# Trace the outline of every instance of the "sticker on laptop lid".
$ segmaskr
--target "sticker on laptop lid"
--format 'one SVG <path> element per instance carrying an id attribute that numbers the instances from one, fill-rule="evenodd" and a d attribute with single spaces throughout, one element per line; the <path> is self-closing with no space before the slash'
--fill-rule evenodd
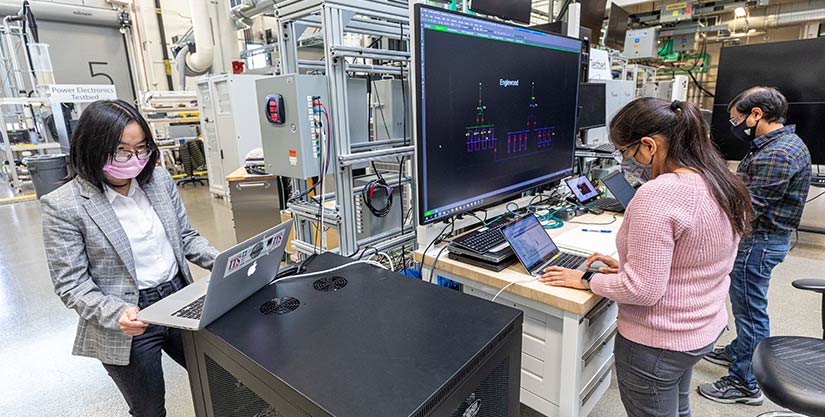
<path id="1" fill-rule="evenodd" d="M 271 235 L 266 236 L 249 248 L 232 255 L 227 261 L 226 269 L 224 278 L 254 262 L 260 258 L 268 255 L 279 247 L 284 239 L 285 230 L 283 229 Z"/>

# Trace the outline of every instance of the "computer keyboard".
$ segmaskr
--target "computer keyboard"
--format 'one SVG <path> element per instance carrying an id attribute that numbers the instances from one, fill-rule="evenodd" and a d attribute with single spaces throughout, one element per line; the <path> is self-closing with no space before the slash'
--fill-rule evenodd
<path id="1" fill-rule="evenodd" d="M 594 151 L 601 152 L 612 152 L 617 149 L 609 142 L 590 149 Z"/>
<path id="2" fill-rule="evenodd" d="M 180 309 L 172 314 L 174 316 L 198 320 L 200 319 L 202 314 L 205 295 L 196 300 Z"/>
<path id="3" fill-rule="evenodd" d="M 483 254 L 493 249 L 506 243 L 506 239 L 500 229 L 507 223 L 502 223 L 494 226 L 490 226 L 485 229 L 473 232 L 467 235 L 455 239 L 452 243 L 459 245 L 476 253 Z"/>
<path id="4" fill-rule="evenodd" d="M 592 203 L 588 204 L 587 207 L 592 208 L 596 208 L 611 211 L 619 212 L 624 211 L 624 207 L 617 199 L 613 198 L 602 198 Z"/>
<path id="5" fill-rule="evenodd" d="M 576 269 L 583 263 L 588 259 L 586 257 L 570 253 L 564 252 L 560 252 L 558 256 L 554 258 L 549 262 L 547 266 L 559 266 L 565 268 L 572 269 Z"/>

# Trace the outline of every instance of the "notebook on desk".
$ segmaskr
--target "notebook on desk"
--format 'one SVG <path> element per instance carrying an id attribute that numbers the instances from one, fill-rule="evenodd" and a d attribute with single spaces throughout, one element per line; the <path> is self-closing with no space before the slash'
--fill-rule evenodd
<path id="1" fill-rule="evenodd" d="M 610 256 L 615 255 L 617 251 L 615 241 L 618 228 L 618 225 L 601 226 L 597 225 L 591 226 L 584 226 L 565 232 L 554 240 L 560 248 L 585 254 L 591 254 L 595 252 Z"/>

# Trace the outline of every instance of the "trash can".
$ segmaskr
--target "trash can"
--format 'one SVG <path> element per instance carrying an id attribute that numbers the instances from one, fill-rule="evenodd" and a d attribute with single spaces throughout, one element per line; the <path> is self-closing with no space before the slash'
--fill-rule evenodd
<path id="1" fill-rule="evenodd" d="M 31 176 L 36 195 L 38 199 L 61 186 L 64 180 L 68 175 L 68 155 L 64 154 L 54 154 L 52 155 L 42 155 L 25 158 L 23 162 L 26 166 Z"/>

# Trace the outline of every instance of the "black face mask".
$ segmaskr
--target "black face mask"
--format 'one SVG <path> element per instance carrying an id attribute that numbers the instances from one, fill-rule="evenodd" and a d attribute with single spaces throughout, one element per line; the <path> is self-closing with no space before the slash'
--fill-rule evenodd
<path id="1" fill-rule="evenodd" d="M 746 125 L 746 120 L 743 120 L 740 124 L 735 126 L 731 126 L 731 132 L 736 139 L 742 142 L 747 144 L 751 144 L 755 140 L 756 136 L 756 131 L 758 124 L 759 120 L 754 127 L 750 128 Z"/>

